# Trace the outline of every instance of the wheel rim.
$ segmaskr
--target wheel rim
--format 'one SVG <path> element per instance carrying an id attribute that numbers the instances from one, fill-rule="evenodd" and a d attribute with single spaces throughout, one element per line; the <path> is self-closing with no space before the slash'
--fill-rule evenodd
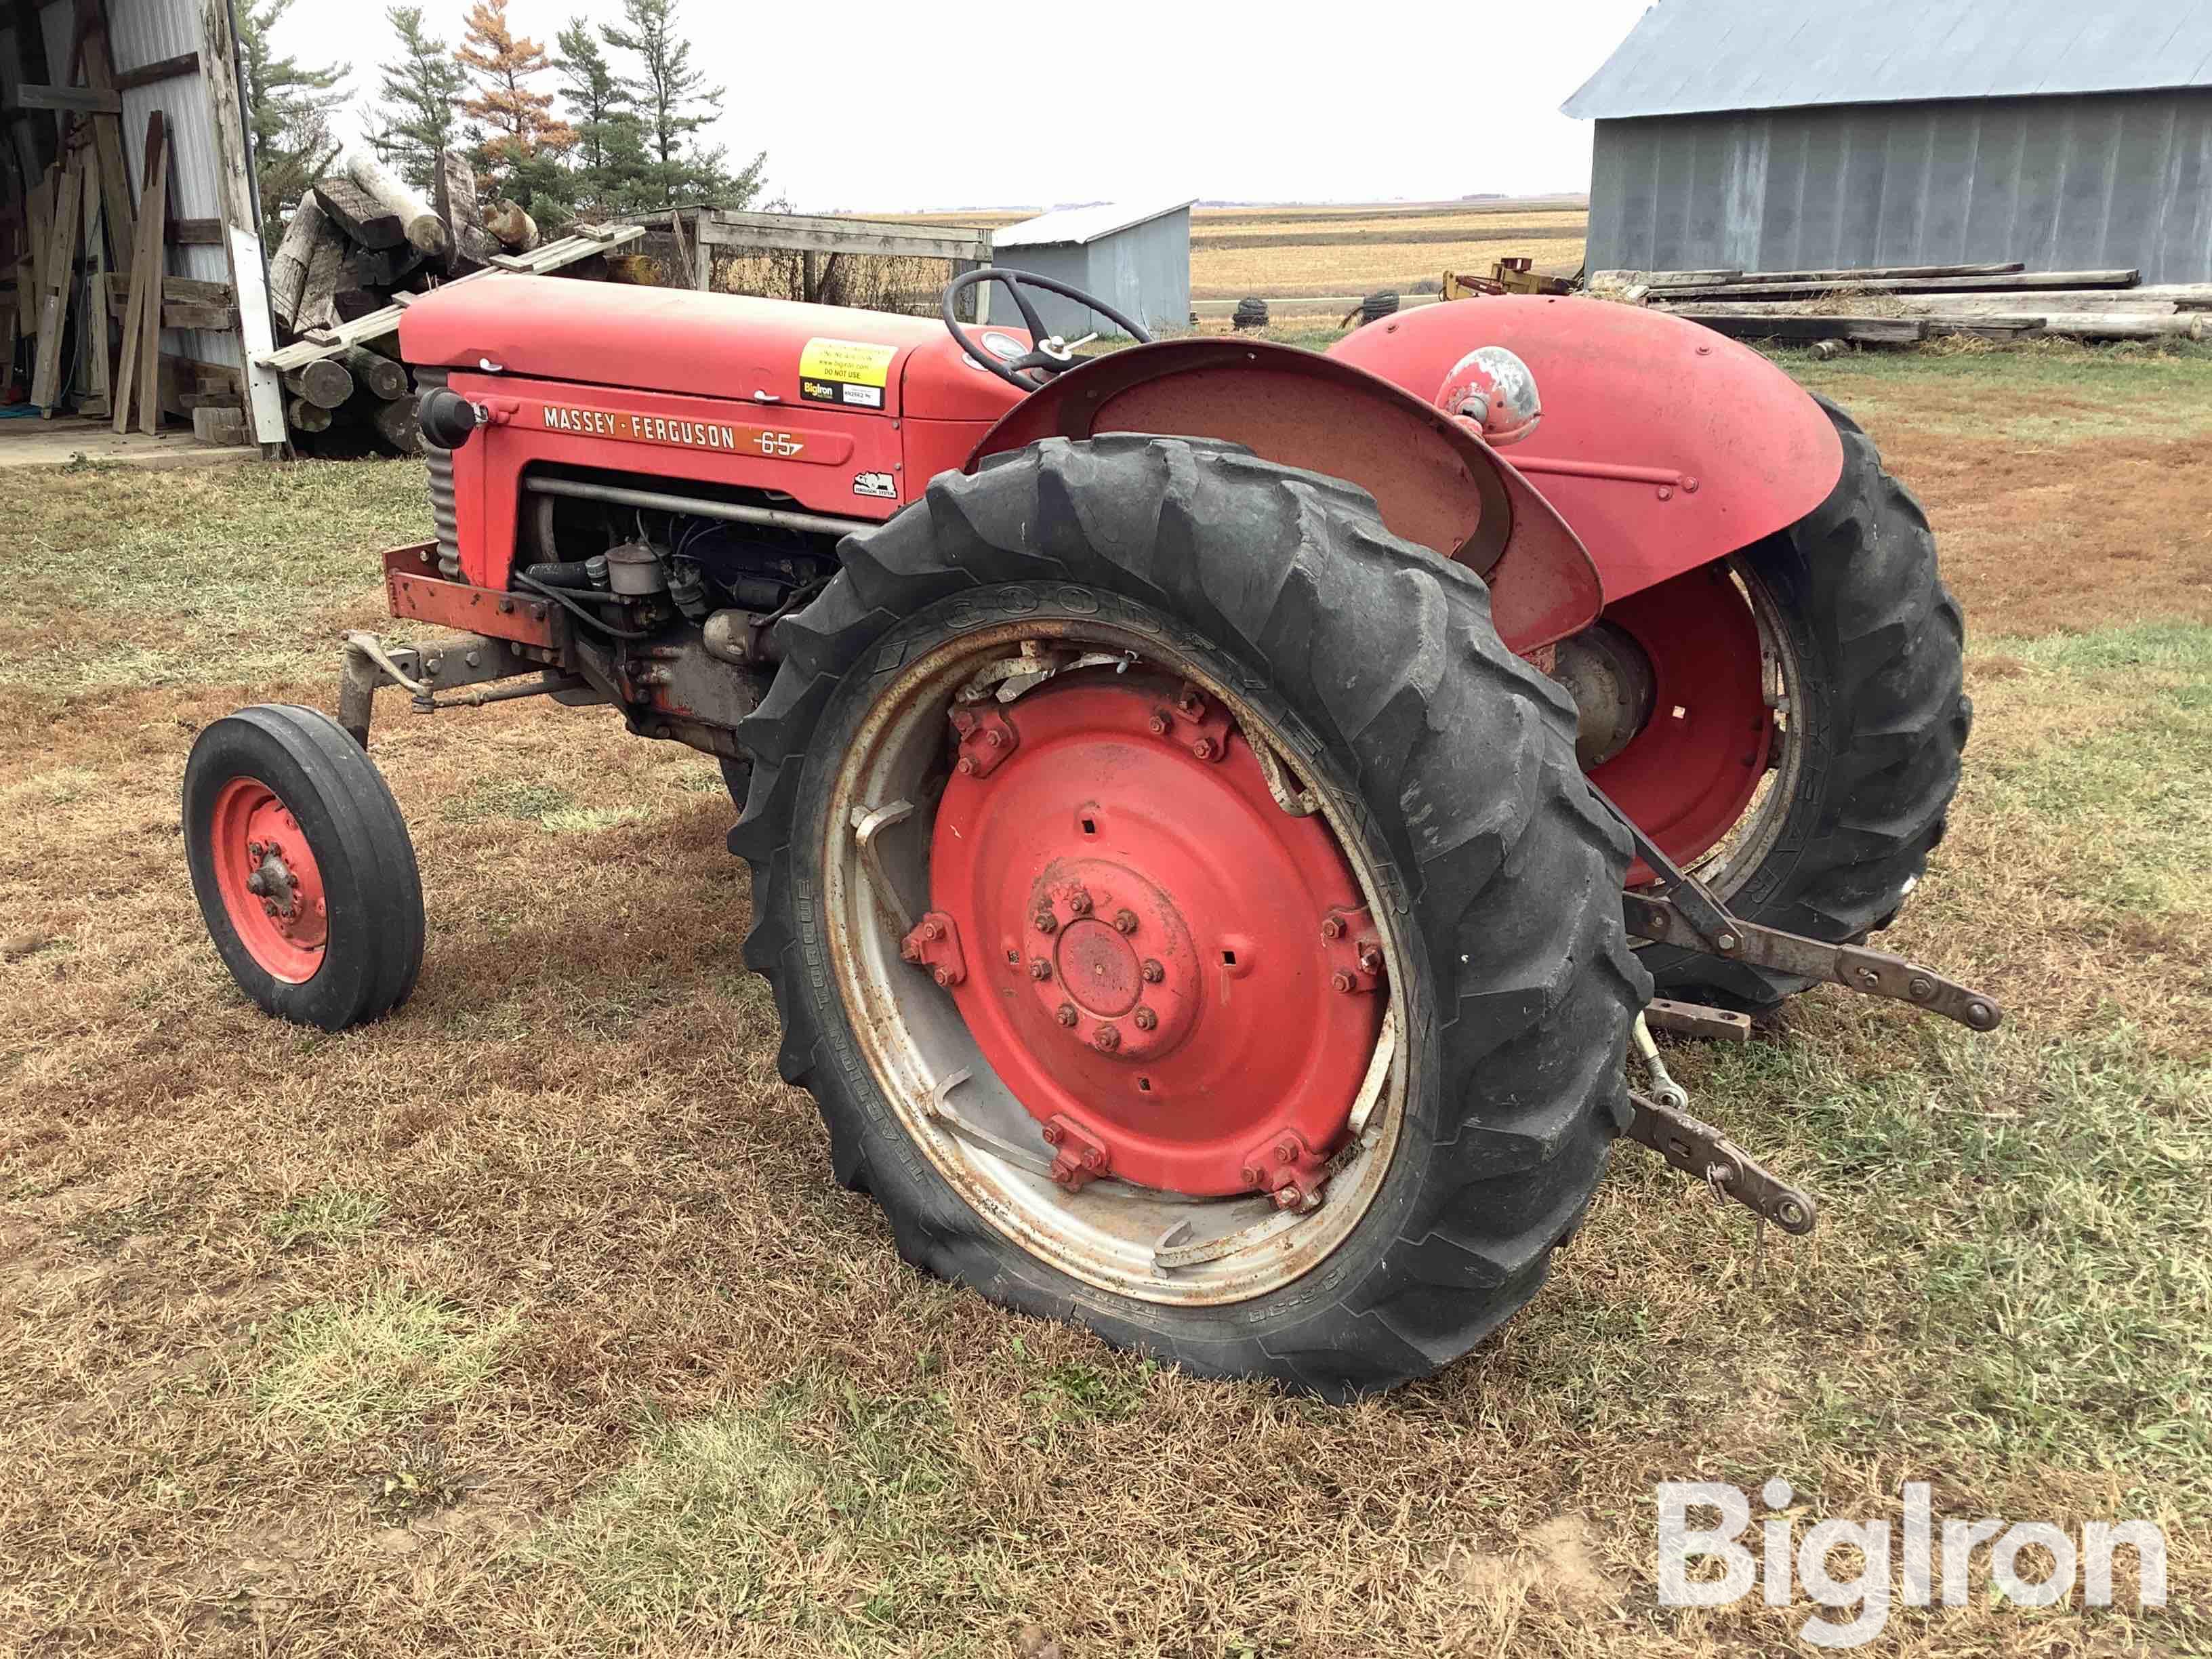
<path id="1" fill-rule="evenodd" d="M 1608 606 L 1604 618 L 1633 640 L 1650 663 L 1654 689 L 1651 717 L 1621 752 L 1590 771 L 1591 779 L 1672 859 L 1725 897 L 1742 887 L 1770 852 L 1785 824 L 1802 760 L 1797 712 L 1803 677 L 1772 597 L 1749 567 L 1734 560 L 1688 573 Z M 1650 884 L 1655 874 L 1638 859 L 1626 878 L 1632 886 Z"/>
<path id="2" fill-rule="evenodd" d="M 1198 665 L 1153 641 L 1099 624 L 1040 623 L 962 636 L 916 661 L 878 690 L 832 785 L 823 858 L 830 966 L 853 1031 L 900 1124 L 974 1211 L 1037 1256 L 1089 1283 L 1153 1302 L 1220 1304 L 1265 1294 L 1311 1271 L 1349 1234 L 1379 1189 L 1398 1142 L 1406 1074 L 1394 967 L 1401 959 L 1378 874 L 1347 834 L 1342 803 L 1291 778 L 1277 757 L 1298 748 Z M 934 811 L 914 808 L 944 779 Z"/>
<path id="3" fill-rule="evenodd" d="M 210 827 L 210 850 L 216 882 L 231 925 L 256 964 L 280 981 L 301 985 L 313 978 L 324 963 L 328 939 L 327 905 L 319 865 L 294 815 L 273 790 L 257 778 L 237 777 L 225 782 L 214 802 Z"/>

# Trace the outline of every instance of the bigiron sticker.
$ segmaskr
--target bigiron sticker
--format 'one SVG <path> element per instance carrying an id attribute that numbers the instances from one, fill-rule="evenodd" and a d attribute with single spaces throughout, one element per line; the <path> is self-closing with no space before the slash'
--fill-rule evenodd
<path id="1" fill-rule="evenodd" d="M 889 370 L 897 354 L 895 347 L 816 337 L 807 342 L 802 351 L 799 365 L 801 398 L 809 402 L 877 410 L 884 408 Z"/>
<path id="2" fill-rule="evenodd" d="M 881 499 L 896 499 L 896 483 L 891 473 L 884 471 L 863 471 L 855 475 L 852 491 L 855 495 Z"/>

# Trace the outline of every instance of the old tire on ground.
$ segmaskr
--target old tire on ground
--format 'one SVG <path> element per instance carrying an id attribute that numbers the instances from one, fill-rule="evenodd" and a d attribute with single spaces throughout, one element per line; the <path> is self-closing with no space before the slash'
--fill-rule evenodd
<path id="1" fill-rule="evenodd" d="M 1757 857 L 1717 884 L 1732 909 L 1748 921 L 1832 942 L 1861 941 L 1891 923 L 1942 836 L 1972 715 L 1963 686 L 1963 624 L 1960 606 L 1942 582 L 1929 522 L 1914 495 L 1884 470 L 1874 444 L 1842 409 L 1821 398 L 1844 442 L 1844 471 L 1826 501 L 1798 523 L 1749 549 L 1738 559 L 1744 579 L 1762 586 L 1799 669 L 1788 720 L 1799 754 L 1778 822 Z M 1712 1000 L 1755 1012 L 1772 1009 L 1812 981 L 1716 957 L 1656 946 L 1639 952 L 1663 994 Z"/>
<path id="2" fill-rule="evenodd" d="M 1267 1376 L 1334 1398 L 1428 1374 L 1466 1352 L 1539 1288 L 1553 1249 L 1577 1226 L 1627 1112 L 1621 1068 L 1629 1025 L 1649 990 L 1619 923 L 1626 840 L 1596 807 L 1573 760 L 1571 705 L 1498 643 L 1479 579 L 1388 534 L 1364 493 L 1218 445 L 1131 435 L 1042 444 L 930 486 L 925 501 L 843 544 L 844 574 L 781 631 L 786 658 L 767 699 L 739 732 L 757 759 L 751 799 L 730 844 L 752 863 L 756 919 L 745 956 L 772 983 L 783 1024 L 782 1075 L 817 1095 L 839 1179 L 878 1198 L 908 1261 L 1020 1310 L 1083 1323 L 1109 1340 L 1214 1375 Z M 1321 801 L 1319 817 L 1275 819 L 1334 839 L 1382 920 L 1385 1031 L 1406 1036 L 1361 1059 L 1380 1107 L 1344 1119 L 1357 1146 L 1310 1216 L 1274 1216 L 1258 1195 L 1174 1200 L 1148 1225 L 1236 1243 L 1255 1203 L 1281 1255 L 1161 1271 L 1148 1243 L 1127 1242 L 1160 1189 L 1104 1182 L 1073 1198 L 1018 1162 L 1052 1151 L 995 1070 L 977 1080 L 973 1008 L 896 961 L 896 922 L 869 922 L 881 898 L 849 843 L 872 803 L 854 780 L 904 781 L 918 849 L 963 789 L 1016 787 L 1026 761 L 1016 747 L 1002 783 L 947 777 L 945 714 L 970 665 L 1036 640 L 1097 652 L 1003 708 L 1017 725 L 1085 701 L 1103 707 L 1158 665 L 1235 711 L 1239 766 L 1256 730 Z M 1018 925 L 964 940 L 975 978 L 1013 1003 L 1033 989 L 1012 963 L 1036 939 Z M 883 866 L 909 918 L 943 899 L 915 849 Z M 1238 1042 L 1225 964 L 1203 982 L 1209 1042 Z M 1122 802 L 1108 794 L 1105 811 L 1205 818 L 1187 802 Z M 1000 1115 L 953 1130 L 931 1110 L 953 1090 L 961 1112 Z M 903 720 L 938 752 L 919 761 L 891 735 Z M 1099 775 L 1126 776 L 1142 726 Z M 1253 931 L 1274 922 L 1258 895 Z"/>
<path id="3" fill-rule="evenodd" d="M 289 705 L 259 705 L 240 710 L 205 727 L 191 750 L 183 785 L 183 831 L 193 885 L 211 938 L 240 988 L 266 1012 L 334 1032 L 380 1017 L 406 1000 L 416 982 L 425 938 L 422 894 L 410 840 L 389 787 L 365 752 L 332 719 L 317 711 Z"/>

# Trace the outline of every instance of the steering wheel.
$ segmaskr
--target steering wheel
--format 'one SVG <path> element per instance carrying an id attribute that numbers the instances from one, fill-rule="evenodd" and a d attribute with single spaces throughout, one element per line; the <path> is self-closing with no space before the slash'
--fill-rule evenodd
<path id="1" fill-rule="evenodd" d="M 957 276 L 944 291 L 940 313 L 948 329 L 968 359 L 1024 392 L 1032 392 L 1076 365 L 1075 349 L 1097 337 L 1095 332 L 1072 343 L 1048 332 L 1024 289 L 1032 287 L 1060 295 L 1109 319 L 1139 343 L 1151 343 L 1151 333 L 1093 295 L 1043 275 L 987 265 Z M 956 302 L 969 289 L 992 283 L 1006 289 L 1035 343 L 1030 351 L 1014 359 L 1001 359 L 979 346 L 957 320 Z"/>

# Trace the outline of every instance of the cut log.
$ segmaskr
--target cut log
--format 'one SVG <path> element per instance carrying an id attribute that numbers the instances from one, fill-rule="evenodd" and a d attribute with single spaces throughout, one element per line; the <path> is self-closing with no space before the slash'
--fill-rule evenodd
<path id="1" fill-rule="evenodd" d="M 538 228 L 533 219 L 514 202 L 502 198 L 485 210 L 485 226 L 489 234 L 513 253 L 526 253 L 538 248 L 540 239 Z"/>
<path id="2" fill-rule="evenodd" d="M 295 432 L 318 434 L 328 431 L 333 423 L 332 411 L 295 396 L 287 399 L 287 416 L 289 426 Z"/>
<path id="3" fill-rule="evenodd" d="M 333 295 L 332 311 L 337 322 L 349 323 L 386 308 L 389 301 L 383 295 L 361 288 L 342 287 Z"/>
<path id="4" fill-rule="evenodd" d="M 473 166 L 466 156 L 449 149 L 440 151 L 435 205 L 453 243 L 447 269 L 455 275 L 481 268 L 500 249 L 496 240 L 484 227 Z"/>
<path id="5" fill-rule="evenodd" d="M 399 287 L 424 264 L 424 256 L 410 246 L 382 250 L 353 249 L 345 258 L 337 285 L 342 289 L 356 289 L 387 293 Z"/>
<path id="6" fill-rule="evenodd" d="M 2087 341 L 2186 339 L 2198 342 L 2212 337 L 2212 318 L 2202 313 L 2132 313 L 2118 309 L 2054 313 L 2045 318 L 2043 333 Z"/>
<path id="7" fill-rule="evenodd" d="M 1911 343 L 1927 337 L 1928 325 L 1924 319 L 1750 313 L 1698 314 L 1692 320 L 1730 337 L 1745 340 L 1771 339 L 1790 341 L 1844 340 L 1856 343 Z"/>
<path id="8" fill-rule="evenodd" d="M 301 334 L 334 324 L 337 317 L 334 304 L 348 246 L 344 237 L 332 230 L 319 240 L 295 313 L 293 333 Z"/>
<path id="9" fill-rule="evenodd" d="M 337 234 L 327 230 L 328 220 L 313 191 L 302 195 L 269 266 L 269 283 L 271 308 L 279 328 L 288 334 L 297 331 L 297 313 L 319 244 L 327 233 L 334 240 Z"/>
<path id="10" fill-rule="evenodd" d="M 400 216 L 346 177 L 325 178 L 314 186 L 314 193 L 327 217 L 354 243 L 369 249 L 387 249 L 404 245 L 407 240 L 405 223 Z"/>
<path id="11" fill-rule="evenodd" d="M 445 224 L 429 204 L 407 185 L 392 175 L 364 148 L 348 150 L 343 162 L 345 178 L 401 224 L 403 240 L 424 257 L 443 265 L 450 258 L 453 241 Z"/>
<path id="12" fill-rule="evenodd" d="M 409 397 L 381 404 L 374 415 L 374 425 L 380 441 L 394 454 L 406 456 L 422 453 L 415 399 Z"/>
<path id="13" fill-rule="evenodd" d="M 389 402 L 406 397 L 410 390 L 410 375 L 404 365 L 358 344 L 347 349 L 337 359 L 363 388 L 378 398 Z"/>
<path id="14" fill-rule="evenodd" d="M 355 392 L 355 379 L 349 368 L 336 359 L 323 359 L 283 373 L 282 379 L 286 388 L 305 402 L 331 411 L 344 404 Z"/>

